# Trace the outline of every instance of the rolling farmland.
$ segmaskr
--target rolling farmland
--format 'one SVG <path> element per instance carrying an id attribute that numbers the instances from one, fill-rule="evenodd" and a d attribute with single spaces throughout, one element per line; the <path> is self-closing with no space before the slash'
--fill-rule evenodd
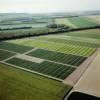
<path id="1" fill-rule="evenodd" d="M 6 42 L 1 42 L 0 48 L 6 50 L 10 51 L 11 52 L 15 52 L 16 54 L 15 56 L 10 59 L 5 60 L 6 63 L 24 68 L 27 70 L 27 69 L 31 71 L 36 72 L 46 77 L 46 76 L 49 78 L 53 78 L 59 80 L 64 80 L 70 74 L 83 62 L 90 56 L 95 52 L 97 46 L 98 48 L 100 45 L 95 43 L 95 44 L 92 43 L 88 41 L 88 43 L 78 40 L 73 42 L 73 34 L 68 40 L 65 36 L 64 38 L 65 33 L 61 35 L 51 35 L 50 37 L 46 36 L 42 36 L 34 38 L 29 38 L 23 39 L 13 40 Z M 31 57 L 36 57 L 36 59 L 42 59 L 44 60 L 40 63 L 35 62 L 34 58 L 32 62 L 32 60 L 28 60 L 32 58 L 28 58 Z M 30 56 L 26 59 L 16 56 L 19 54 L 27 55 Z M 88 36 L 87 38 L 83 37 L 80 37 L 84 39 L 84 38 L 88 40 Z M 99 40 L 97 39 L 94 37 L 95 40 Z M 17 47 L 19 49 L 14 49 Z M 89 39 L 93 39 L 93 36 L 92 38 Z M 71 38 L 72 36 L 72 40 Z M 74 35 L 74 32 L 73 33 Z"/>
<path id="2" fill-rule="evenodd" d="M 64 16 L 60 18 L 60 17 L 45 16 L 45 19 L 42 15 L 40 18 L 36 18 L 36 16 L 34 19 L 34 16 L 29 18 L 27 18 L 27 15 L 23 20 L 23 16 L 22 18 L 15 18 L 17 17 L 11 19 L 11 18 L 8 19 L 4 18 L 4 19 L 2 18 L 0 22 L 0 39 L 4 39 L 5 41 L 5 39 L 14 38 L 22 37 L 33 36 L 31 35 L 35 36 L 39 35 L 48 34 L 58 33 L 70 30 L 77 29 L 93 28 L 98 27 L 100 26 L 100 24 L 96 23 L 96 22 L 89 19 L 85 17 L 79 17 L 81 16 L 73 17 L 64 17 Z M 61 29 L 63 28 L 51 28 L 47 26 L 49 25 L 53 25 L 55 24 L 59 26 L 60 25 L 64 25 L 68 28 Z"/>
<path id="3" fill-rule="evenodd" d="M 56 24 L 64 24 L 69 26 L 73 28 L 77 28 L 77 26 L 70 22 L 69 19 L 65 18 L 56 18 L 55 21 Z"/>
<path id="4" fill-rule="evenodd" d="M 86 16 L 86 18 L 87 18 L 94 21 L 95 22 L 99 24 L 100 24 L 100 15 L 93 15 L 95 16 L 92 15 L 90 16 Z"/>
<path id="5" fill-rule="evenodd" d="M 100 40 L 100 34 L 99 33 L 91 32 L 68 32 L 70 33 L 65 33 L 65 35 L 70 36 L 82 37 L 89 38 L 98 39 L 99 42 Z"/>
<path id="6" fill-rule="evenodd" d="M 77 26 L 79 28 L 83 28 L 97 26 L 98 24 L 97 23 L 92 21 L 93 20 L 89 20 L 85 18 L 80 17 L 76 17 L 74 18 L 69 18 L 69 21 L 73 24 Z"/>
<path id="7" fill-rule="evenodd" d="M 95 52 L 96 48 L 100 46 L 98 43 L 92 43 L 89 41 L 88 40 L 89 37 L 79 37 L 82 38 L 82 39 L 77 39 L 79 40 L 75 41 L 72 39 L 78 36 L 73 36 L 73 35 L 68 38 L 66 38 L 67 34 L 63 33 L 65 34 L 60 35 L 42 36 L 34 38 L 30 38 L 14 40 L 9 41 L 4 43 L 5 44 L 12 44 L 20 47 L 23 46 L 31 48 L 25 52 L 18 52 L 24 55 L 28 55 L 30 57 L 36 57 L 36 59 L 43 59 L 43 62 L 39 63 L 35 62 L 34 59 L 30 61 L 31 58 L 26 59 L 15 56 L 12 58 L 7 60 L 6 63 L 21 67 L 21 68 L 25 68 L 25 70 L 29 69 L 27 70 L 34 72 L 32 73 L 36 72 L 38 74 L 42 75 L 46 77 L 51 78 L 58 80 L 64 80 L 70 74 L 83 62 L 90 56 Z M 90 37 L 90 39 L 94 39 L 94 40 L 98 41 L 98 39 L 94 37 Z M 83 40 L 86 39 L 87 41 L 88 42 L 80 41 L 83 39 Z M 91 34 L 90 34 L 91 36 L 93 35 Z M 13 51 L 13 50 L 14 49 L 10 50 Z M 74 35 L 74 32 L 73 33 Z"/>
<path id="8" fill-rule="evenodd" d="M 59 18 L 55 19 L 55 23 L 60 24 L 64 24 L 73 28 L 81 28 L 94 27 L 100 25 L 94 21 L 91 20 L 85 17 L 73 17 L 71 18 Z"/>
<path id="9" fill-rule="evenodd" d="M 65 33 L 61 35 L 58 35 L 42 36 L 34 38 L 29 38 L 14 40 L 8 41 L 10 45 L 10 43 L 16 45 L 22 46 L 31 47 L 31 50 L 28 51 L 24 53 L 21 54 L 26 55 L 30 57 L 34 57 L 45 60 L 39 64 L 34 61 L 32 62 L 28 59 L 21 58 L 16 56 L 11 59 L 7 60 L 6 63 L 7 63 L 27 69 L 33 72 L 36 72 L 46 77 L 51 78 L 58 80 L 63 80 L 67 77 L 80 65 L 90 56 L 95 52 L 96 48 L 100 47 L 99 40 L 95 35 L 95 37 L 91 37 L 92 35 L 91 33 L 89 38 L 87 35 L 87 37 L 85 36 L 86 32 L 85 32 L 84 36 L 86 37 L 82 37 L 79 34 L 79 38 L 78 40 L 77 32 L 76 36 L 74 36 L 74 32 L 72 32 L 73 35 L 66 35 L 70 33 Z M 95 43 L 92 43 L 91 40 L 95 41 Z M 81 32 L 78 33 L 82 34 Z M 76 39 L 76 40 L 73 39 L 77 38 Z M 95 32 L 94 35 L 96 34 Z M 85 40 L 87 41 L 84 41 Z"/>
<path id="10" fill-rule="evenodd" d="M 65 79 L 69 77 L 74 72 L 90 57 L 94 54 L 97 49 L 100 48 L 100 29 L 91 30 L 92 30 L 69 32 L 66 32 L 59 34 L 48 35 L 35 37 L 24 38 L 20 39 L 10 40 L 0 42 L 0 91 L 1 89 L 0 96 L 0 100 L 35 100 L 48 100 L 62 100 L 67 93 L 71 90 L 72 86 L 73 85 L 68 84 L 66 85 L 63 83 Z M 57 17 L 57 18 L 53 16 L 53 17 L 49 18 L 49 16 L 47 19 L 39 18 L 33 20 L 33 18 L 29 20 L 27 18 L 23 19 L 25 20 L 19 19 L 20 21 L 17 22 L 17 18 L 11 20 L 12 24 L 7 26 L 12 26 L 13 24 L 14 23 L 20 26 L 22 23 L 22 27 L 28 20 L 28 26 L 30 23 L 30 25 L 34 23 L 46 25 L 50 23 L 63 24 L 70 26 L 72 29 L 77 28 L 93 27 L 99 25 L 89 20 L 84 17 L 73 17 L 69 18 Z M 24 35 L 31 34 L 39 34 L 47 32 L 47 33 L 56 31 L 58 30 L 54 29 L 48 29 L 45 27 L 40 26 L 43 28 L 39 28 L 29 29 L 8 30 L 0 31 L 1 33 L 1 37 L 4 36 L 4 37 L 14 35 L 14 36 L 19 35 L 26 34 Z M 10 21 L 6 22 L 2 23 L 2 24 L 6 25 Z"/>

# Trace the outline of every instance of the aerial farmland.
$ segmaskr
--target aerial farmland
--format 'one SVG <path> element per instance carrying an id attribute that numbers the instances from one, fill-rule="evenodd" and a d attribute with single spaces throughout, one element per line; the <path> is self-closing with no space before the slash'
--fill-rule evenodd
<path id="1" fill-rule="evenodd" d="M 78 16 L 80 15 L 75 16 L 62 14 L 60 16 L 55 14 L 53 15 L 34 15 L 36 16 L 30 15 L 26 15 L 20 14 L 16 16 L 16 14 L 14 15 L 4 15 L 0 15 L 6 17 L 1 18 L 0 23 L 0 74 L 0 100 L 64 100 L 67 95 L 72 89 L 76 83 L 87 69 L 89 64 L 94 60 L 90 59 L 96 52 L 100 47 L 100 23 L 97 23 L 97 20 L 93 20 L 95 19 L 94 14 L 93 17 L 89 16 Z M 69 78 L 73 79 L 73 73 L 75 73 L 78 72 L 75 80 L 71 80 L 71 82 L 69 82 Z M 81 71 L 78 71 L 80 67 Z M 98 16 L 100 16 L 99 13 Z M 97 18 L 100 19 L 100 17 Z"/>

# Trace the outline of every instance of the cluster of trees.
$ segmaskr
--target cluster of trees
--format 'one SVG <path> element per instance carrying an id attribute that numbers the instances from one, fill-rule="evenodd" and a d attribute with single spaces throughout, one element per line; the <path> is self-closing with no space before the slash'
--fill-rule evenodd
<path id="1" fill-rule="evenodd" d="M 21 30 L 23 29 L 13 30 L 5 30 L 7 31 L 3 30 L 5 31 L 0 31 L 0 40 L 4 40 L 8 39 L 19 38 L 24 37 L 37 36 L 41 35 L 50 34 L 56 33 L 59 32 L 55 29 L 52 29 L 48 28 L 44 27 L 46 28 L 37 28 L 33 29 L 35 28 L 29 29 L 25 29 Z"/>
<path id="2" fill-rule="evenodd" d="M 48 28 L 57 29 L 59 31 L 66 31 L 72 28 L 70 28 L 70 27 L 64 24 L 51 24 L 47 25 Z"/>

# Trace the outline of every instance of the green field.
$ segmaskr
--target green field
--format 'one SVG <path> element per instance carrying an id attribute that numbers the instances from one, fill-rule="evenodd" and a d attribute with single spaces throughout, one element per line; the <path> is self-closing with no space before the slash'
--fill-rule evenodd
<path id="1" fill-rule="evenodd" d="M 64 24 L 73 28 L 77 28 L 77 26 L 76 26 L 70 22 L 67 18 L 56 18 L 55 21 L 56 24 Z"/>
<path id="2" fill-rule="evenodd" d="M 100 34 L 99 33 L 91 32 L 83 32 L 85 31 L 81 32 L 82 31 L 78 32 L 69 32 L 65 33 L 65 35 L 70 36 L 83 37 L 87 38 L 98 39 L 100 42 L 99 38 L 100 40 Z"/>
<path id="3" fill-rule="evenodd" d="M 60 62 L 61 63 L 68 64 L 76 66 L 79 66 L 86 58 L 87 57 L 75 56 L 77 55 L 72 55 L 68 54 L 70 55 L 66 54 L 57 52 L 40 49 L 38 49 L 28 54 L 30 56 L 37 57 L 50 60 L 53 61 Z"/>
<path id="4" fill-rule="evenodd" d="M 93 21 L 88 19 L 89 18 L 81 17 L 72 17 L 70 18 L 56 18 L 55 21 L 56 24 L 64 24 L 71 27 L 72 28 L 81 28 L 92 27 L 100 25 L 98 24 L 97 23 Z"/>
<path id="5" fill-rule="evenodd" d="M 0 50 L 0 61 L 8 58 L 16 54 L 14 54 L 14 53 L 2 50 Z"/>
<path id="6" fill-rule="evenodd" d="M 100 24 L 96 24 L 98 23 L 91 21 L 93 20 L 89 20 L 83 17 L 74 17 L 72 18 L 68 18 L 69 21 L 73 24 L 79 28 L 80 28 L 93 27 L 98 25 Z"/>
<path id="7" fill-rule="evenodd" d="M 21 46 L 16 44 L 4 42 L 0 42 L 0 49 L 3 49 L 15 52 L 19 53 L 23 53 L 34 48 L 26 46 Z"/>
<path id="8" fill-rule="evenodd" d="M 60 82 L 46 78 L 35 74 L 32 74 L 28 72 L 26 72 L 22 70 L 14 68 L 11 66 L 10 66 L 3 64 L 0 63 L 0 100 L 62 100 L 63 96 L 72 88 L 70 86 L 66 86 Z"/>
<path id="9" fill-rule="evenodd" d="M 86 60 L 91 57 L 98 48 L 100 48 L 100 29 L 90 29 L 79 31 L 75 31 L 75 29 L 79 30 L 84 28 L 90 28 L 95 27 L 100 25 L 97 23 L 87 18 L 80 16 L 77 13 L 76 15 L 64 14 L 59 15 L 59 14 L 50 14 L 45 15 L 39 14 L 34 15 L 32 14 L 0 14 L 0 40 L 6 39 L 10 38 L 15 40 L 9 40 L 0 42 L 0 100 L 64 100 L 65 94 L 66 96 L 73 87 L 71 86 L 73 85 L 68 85 L 66 80 L 64 80 L 71 77 L 69 77 L 76 69 L 76 73 L 78 68 L 85 67 L 84 62 Z M 25 36 L 23 37 L 30 36 L 32 36 L 27 38 L 22 38 L 21 37 Z M 77 72 L 75 77 L 77 78 L 78 74 Z M 16 37 L 18 38 L 20 37 L 21 39 L 15 39 Z M 67 26 L 69 26 L 67 31 L 67 29 L 66 25 Z M 66 32 L 70 30 L 72 32 Z M 60 33 L 58 34 L 53 34 L 55 33 Z M 51 24 L 51 27 L 47 27 L 50 26 Z M 73 77 L 70 78 L 74 79 Z M 34 34 L 35 37 L 33 37 Z"/>
<path id="10" fill-rule="evenodd" d="M 6 62 L 17 66 L 18 66 L 29 69 L 30 70 L 34 71 L 47 75 L 57 78 L 62 79 L 64 79 L 71 73 L 76 69 L 72 67 L 59 64 L 46 61 L 45 61 L 41 63 L 40 64 L 25 60 L 17 58 L 13 58 L 9 60 Z"/>
<path id="11" fill-rule="evenodd" d="M 34 39 L 23 39 L 19 41 L 19 40 L 12 41 L 12 43 L 23 45 L 33 47 L 37 47 L 47 49 L 53 51 L 51 50 L 63 53 L 76 55 L 81 56 L 87 57 L 91 55 L 95 50 L 95 48 L 84 47 L 72 45 L 66 44 L 57 43 L 53 42 L 47 42 Z"/>
<path id="12" fill-rule="evenodd" d="M 35 39 L 40 40 L 52 42 L 59 43 L 72 45 L 81 46 L 93 48 L 97 48 L 100 47 L 100 44 L 93 43 L 89 42 L 91 43 L 88 42 L 80 41 L 81 39 L 81 37 L 79 41 L 79 39 L 77 40 L 73 39 L 73 37 L 68 37 L 70 38 L 66 37 L 64 39 L 64 36 L 60 35 L 59 37 L 57 36 L 49 36 L 37 38 Z M 71 36 L 71 33 L 66 33 L 65 35 L 67 36 Z M 75 35 L 74 33 L 73 36 Z M 69 35 L 67 35 L 67 34 L 68 34 Z"/>

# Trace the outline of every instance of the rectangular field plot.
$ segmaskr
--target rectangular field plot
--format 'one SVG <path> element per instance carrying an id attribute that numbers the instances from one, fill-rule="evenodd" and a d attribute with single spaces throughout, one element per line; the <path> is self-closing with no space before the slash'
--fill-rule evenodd
<path id="1" fill-rule="evenodd" d="M 95 32 L 88 32 L 82 31 L 84 32 L 80 31 L 82 32 L 78 31 L 80 32 L 69 32 L 65 33 L 65 35 L 70 36 L 82 37 L 89 38 L 98 39 L 99 41 L 100 37 L 100 34 Z"/>
<path id="2" fill-rule="evenodd" d="M 55 21 L 56 24 L 64 24 L 71 27 L 76 28 L 78 28 L 73 24 L 66 18 L 56 18 Z"/>
<path id="3" fill-rule="evenodd" d="M 58 43 L 69 44 L 70 45 L 83 46 L 92 48 L 96 48 L 100 47 L 100 44 L 90 43 L 86 42 L 76 41 L 72 39 L 70 38 L 72 37 L 68 37 L 71 39 L 69 41 L 68 38 L 60 38 L 64 36 L 58 37 L 54 36 L 56 37 L 52 36 L 53 37 L 45 37 L 35 38 L 38 40 L 48 41 Z M 66 34 L 67 36 L 67 33 Z"/>
<path id="4" fill-rule="evenodd" d="M 100 24 L 100 15 L 89 15 L 91 16 L 86 16 L 86 18 L 89 18 L 87 19 L 92 20 L 99 24 Z"/>
<path id="5" fill-rule="evenodd" d="M 64 85 L 63 83 L 44 77 L 42 77 L 42 76 L 31 73 L 18 69 L 17 69 L 12 66 L 7 65 L 5 64 L 1 64 L 0 62 L 0 95 L 2 98 L 2 100 L 62 100 L 64 96 L 68 93 L 71 88 L 72 87 L 68 85 Z"/>
<path id="6" fill-rule="evenodd" d="M 78 66 L 87 58 L 85 57 L 84 57 L 73 55 L 61 53 L 52 51 L 45 50 L 41 49 L 38 49 L 28 54 L 30 56 L 37 57 L 50 60 L 62 63 L 66 64 L 75 65 L 73 66 Z"/>
<path id="7" fill-rule="evenodd" d="M 82 17 L 74 17 L 72 18 L 68 18 L 71 23 L 75 25 L 79 28 L 80 28 L 93 27 L 98 25 L 100 25 L 87 19 Z"/>
<path id="8" fill-rule="evenodd" d="M 16 54 L 14 53 L 12 53 L 8 51 L 2 50 L 0 48 L 0 61 L 3 60 L 4 60 L 14 55 Z"/>
<path id="9" fill-rule="evenodd" d="M 80 46 L 72 45 L 64 44 L 60 43 L 50 42 L 40 40 L 32 39 L 25 39 L 27 40 L 23 39 L 22 38 L 21 43 L 20 40 L 10 41 L 12 42 L 12 43 L 24 45 L 32 47 L 35 47 L 47 49 L 53 51 L 55 51 L 63 53 L 75 55 L 87 57 L 91 55 L 91 53 L 92 55 L 95 50 L 95 48 L 84 47 Z M 18 42 L 16 41 L 20 41 Z"/>
<path id="10" fill-rule="evenodd" d="M 51 36 L 51 37 L 63 39 L 68 40 L 78 41 L 81 42 L 95 44 L 100 44 L 100 40 L 99 39 L 89 38 L 85 37 L 71 36 L 70 32 L 60 35 L 53 37 L 55 36 Z M 73 33 L 72 31 L 71 33 Z M 67 36 L 67 34 L 68 34 L 68 35 Z M 75 35 L 75 34 L 74 33 L 74 35 Z M 14 41 L 13 40 L 13 42 L 14 42 Z"/>
<path id="11" fill-rule="evenodd" d="M 19 45 L 11 43 L 3 42 L 1 42 L 0 45 L 0 49 L 3 49 L 15 52 L 19 53 L 23 53 L 27 51 L 32 49 L 32 47 L 24 46 Z"/>
<path id="12" fill-rule="evenodd" d="M 34 71 L 41 73 L 45 75 L 46 75 L 60 79 L 64 79 L 76 69 L 72 67 L 59 64 L 46 61 L 42 62 L 44 63 L 39 64 L 25 60 L 17 58 L 14 58 L 9 60 L 6 62 L 14 65 L 19 66 L 20 66 L 20 67 L 28 69 Z"/>

